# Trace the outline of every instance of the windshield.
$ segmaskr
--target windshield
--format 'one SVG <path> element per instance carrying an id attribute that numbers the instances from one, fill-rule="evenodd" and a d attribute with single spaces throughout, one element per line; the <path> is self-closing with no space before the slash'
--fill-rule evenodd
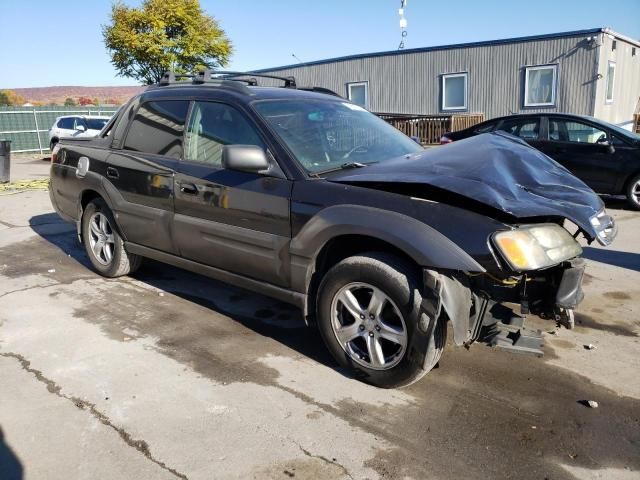
<path id="1" fill-rule="evenodd" d="M 86 118 L 85 120 L 87 124 L 88 129 L 97 130 L 102 130 L 102 129 L 107 123 L 109 119 Z"/>
<path id="2" fill-rule="evenodd" d="M 366 164 L 386 161 L 403 155 L 415 153 L 422 150 L 421 146 L 382 120 L 360 107 L 346 102 L 304 99 L 306 100 L 279 100 L 256 102 L 255 107 L 259 113 L 284 141 L 299 162 L 311 174 L 340 168 L 346 164 Z"/>

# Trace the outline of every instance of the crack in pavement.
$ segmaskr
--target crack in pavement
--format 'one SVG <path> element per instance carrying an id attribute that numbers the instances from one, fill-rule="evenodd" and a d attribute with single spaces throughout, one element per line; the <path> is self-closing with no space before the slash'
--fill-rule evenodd
<path id="1" fill-rule="evenodd" d="M 9 228 L 14 228 L 18 226 L 16 225 L 14 225 L 1 220 L 0 221 L 0 225 L 3 225 Z"/>
<path id="2" fill-rule="evenodd" d="M 334 465 L 340 468 L 347 477 L 353 480 L 353 477 L 346 468 L 341 464 L 336 461 L 331 460 L 321 455 L 317 455 L 313 454 L 307 450 L 294 440 L 289 438 L 305 455 L 311 458 L 315 458 L 321 460 L 326 463 Z"/>
<path id="3" fill-rule="evenodd" d="M 71 401 L 78 408 L 82 410 L 87 410 L 98 420 L 104 425 L 111 428 L 117 432 L 120 437 L 128 446 L 133 448 L 144 455 L 148 459 L 166 471 L 183 480 L 188 480 L 187 476 L 168 466 L 163 462 L 153 457 L 150 451 L 149 446 L 144 440 L 139 440 L 133 439 L 129 433 L 124 429 L 113 424 L 107 416 L 96 408 L 95 404 L 74 396 L 66 395 L 61 393 L 62 387 L 58 385 L 52 380 L 47 378 L 38 370 L 31 367 L 31 362 L 21 355 L 11 352 L 0 352 L 1 357 L 16 359 L 21 365 L 24 370 L 34 375 L 37 380 L 46 385 L 47 390 L 51 393 L 59 397 Z"/>
<path id="4" fill-rule="evenodd" d="M 37 288 L 43 288 L 57 286 L 63 284 L 58 282 L 58 283 L 47 284 L 43 284 L 35 285 L 27 287 L 10 291 L 0 294 L 0 298 L 7 296 L 11 294 L 22 292 Z"/>

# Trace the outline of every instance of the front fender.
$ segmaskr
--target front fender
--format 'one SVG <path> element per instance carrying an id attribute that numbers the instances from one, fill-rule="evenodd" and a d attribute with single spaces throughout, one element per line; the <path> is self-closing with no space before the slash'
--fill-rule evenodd
<path id="1" fill-rule="evenodd" d="M 372 237 L 389 243 L 402 250 L 420 266 L 437 269 L 458 270 L 472 272 L 485 272 L 484 268 L 455 243 L 429 225 L 406 215 L 377 208 L 357 205 L 336 205 L 322 210 L 307 222 L 301 230 L 292 240 L 291 245 L 293 285 L 308 285 L 309 270 L 321 249 L 330 240 L 341 235 L 360 235 Z"/>

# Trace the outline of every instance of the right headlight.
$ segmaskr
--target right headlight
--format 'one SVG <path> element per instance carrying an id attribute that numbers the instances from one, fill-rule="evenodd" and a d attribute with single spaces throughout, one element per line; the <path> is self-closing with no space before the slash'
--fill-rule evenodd
<path id="1" fill-rule="evenodd" d="M 514 230 L 498 232 L 493 237 L 493 242 L 509 265 L 516 271 L 520 272 L 545 268 L 575 257 L 582 253 L 582 249 L 578 242 L 571 236 L 567 230 L 556 224 L 541 224 L 535 225 L 522 226 Z"/>

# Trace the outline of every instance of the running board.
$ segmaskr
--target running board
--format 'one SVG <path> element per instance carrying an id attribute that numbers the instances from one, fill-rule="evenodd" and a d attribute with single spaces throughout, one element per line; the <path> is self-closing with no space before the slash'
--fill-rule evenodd
<path id="1" fill-rule="evenodd" d="M 498 322 L 484 328 L 482 333 L 481 340 L 491 346 L 501 350 L 517 353 L 537 356 L 541 358 L 544 354 L 542 349 L 544 344 L 541 330 L 528 330 L 523 327 L 524 319 L 521 317 L 514 317 L 510 324 Z"/>

